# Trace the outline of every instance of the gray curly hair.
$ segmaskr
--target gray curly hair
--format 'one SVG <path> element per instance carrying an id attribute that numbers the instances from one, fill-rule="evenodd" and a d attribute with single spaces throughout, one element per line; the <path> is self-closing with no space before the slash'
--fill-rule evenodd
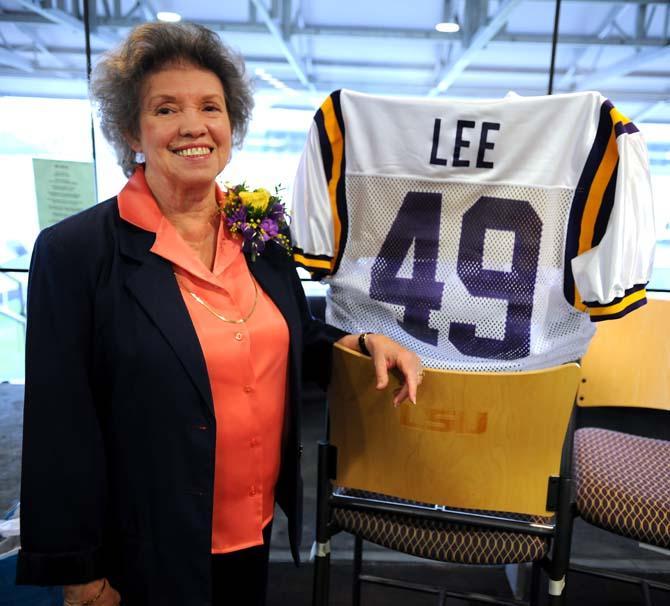
<path id="1" fill-rule="evenodd" d="M 135 27 L 120 47 L 105 54 L 93 70 L 90 87 L 90 98 L 97 104 L 103 134 L 116 151 L 118 162 L 126 176 L 130 176 L 137 165 L 134 152 L 125 137 L 138 138 L 142 87 L 147 76 L 160 70 L 168 65 L 183 62 L 192 64 L 212 72 L 219 78 L 222 84 L 233 137 L 233 144 L 239 147 L 244 139 L 253 108 L 254 101 L 242 58 L 223 43 L 217 34 L 202 26 L 188 23 L 147 23 Z"/>

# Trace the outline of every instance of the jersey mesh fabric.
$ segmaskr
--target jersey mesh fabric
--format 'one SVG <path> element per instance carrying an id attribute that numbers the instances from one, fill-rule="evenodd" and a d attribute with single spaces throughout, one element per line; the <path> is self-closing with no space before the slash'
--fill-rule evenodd
<path id="1" fill-rule="evenodd" d="M 534 187 L 500 183 L 446 182 L 408 177 L 348 174 L 346 180 L 349 232 L 339 271 L 325 280 L 330 286 L 327 320 L 351 332 L 374 330 L 388 335 L 419 354 L 428 367 L 484 371 L 521 370 L 540 368 L 578 358 L 585 351 L 594 329 L 587 316 L 574 309 L 563 297 L 563 261 L 566 223 L 574 191 L 564 187 Z M 408 300 L 431 308 L 417 311 L 426 315 L 425 332 L 407 331 Z M 385 293 L 384 279 L 390 279 L 405 292 L 405 300 L 395 301 Z M 418 248 L 427 244 L 435 246 L 432 264 L 424 250 Z M 375 205 L 371 213 L 369 200 L 384 201 Z"/>

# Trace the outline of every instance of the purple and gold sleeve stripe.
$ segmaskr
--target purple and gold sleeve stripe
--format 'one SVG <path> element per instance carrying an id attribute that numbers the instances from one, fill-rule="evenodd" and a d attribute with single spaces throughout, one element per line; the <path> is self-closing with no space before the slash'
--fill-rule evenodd
<path id="1" fill-rule="evenodd" d="M 625 291 L 624 295 L 604 304 L 596 302 L 585 302 L 591 321 L 595 322 L 620 318 L 632 311 L 646 304 L 647 300 L 646 295 L 646 283 L 637 285 Z"/>
<path id="2" fill-rule="evenodd" d="M 630 121 L 626 123 L 620 122 L 615 123 L 615 132 L 617 139 L 620 135 L 627 134 L 633 134 L 639 132 L 639 129 Z"/>
<path id="3" fill-rule="evenodd" d="M 614 107 L 607 99 L 601 106 L 598 126 L 594 140 L 575 192 L 569 218 L 566 240 L 565 258 L 564 293 L 567 301 L 576 308 L 585 311 L 585 307 L 574 281 L 571 269 L 571 260 L 598 245 L 604 236 L 615 199 L 616 185 L 619 163 L 617 140 L 619 136 L 639 132 L 634 124 Z"/>
<path id="4" fill-rule="evenodd" d="M 346 242 L 348 230 L 345 184 L 346 161 L 344 144 L 345 130 L 340 101 L 340 90 L 331 93 L 316 113 L 314 120 L 316 125 L 327 184 L 333 222 L 333 237 L 334 248 L 333 265 L 329 274 L 337 271 Z M 296 261 L 300 263 L 297 256 Z"/>
<path id="5" fill-rule="evenodd" d="M 325 255 L 313 255 L 306 253 L 301 249 L 297 247 L 293 247 L 293 257 L 296 264 L 309 271 L 313 279 L 320 279 L 333 272 L 334 260 L 332 257 Z"/>

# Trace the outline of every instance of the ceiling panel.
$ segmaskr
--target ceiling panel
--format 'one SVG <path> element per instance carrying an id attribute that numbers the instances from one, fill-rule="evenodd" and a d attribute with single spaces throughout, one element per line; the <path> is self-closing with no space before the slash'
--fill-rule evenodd
<path id="1" fill-rule="evenodd" d="M 367 0 L 337 0 L 337 2 L 316 1 L 297 3 L 302 5 L 302 13 L 305 19 L 313 23 L 319 23 L 327 25 L 357 25 L 364 24 L 374 27 L 384 28 L 395 27 L 420 28 L 433 28 L 436 23 L 442 20 L 443 2 L 431 0 L 414 0 L 410 2 L 382 2 Z"/>
<path id="2" fill-rule="evenodd" d="M 171 10 L 214 29 L 247 59 L 259 94 L 270 94 L 280 105 L 304 107 L 334 89 L 345 87 L 383 94 L 396 94 L 493 97 L 512 89 L 524 94 L 545 94 L 547 87 L 555 4 L 550 0 L 416 0 L 409 2 L 358 0 L 206 0 L 197 2 L 182 0 L 99 0 L 95 3 L 92 44 L 94 58 L 124 36 L 133 25 L 155 17 L 155 10 Z M 670 44 L 670 3 L 666 1 L 563 0 L 556 60 L 555 93 L 594 88 L 640 112 L 654 104 L 643 119 L 670 122 L 670 51 L 662 48 Z M 0 93 L 58 97 L 85 94 L 84 29 L 79 1 L 71 0 L 0 0 Z M 462 27 L 458 34 L 440 34 L 433 29 L 436 21 L 453 14 Z M 254 71 L 263 69 L 293 90 L 279 91 Z"/>

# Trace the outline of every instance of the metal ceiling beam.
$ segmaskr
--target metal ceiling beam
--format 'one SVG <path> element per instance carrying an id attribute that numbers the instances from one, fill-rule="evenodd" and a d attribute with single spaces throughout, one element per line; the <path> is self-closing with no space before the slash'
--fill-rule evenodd
<path id="1" fill-rule="evenodd" d="M 631 120 L 638 123 L 644 121 L 648 116 L 652 114 L 657 110 L 663 108 L 666 104 L 670 103 L 670 97 L 667 99 L 658 101 L 650 105 L 639 112 L 631 116 Z"/>
<path id="2" fill-rule="evenodd" d="M 474 37 L 486 24 L 488 13 L 488 0 L 473 0 L 466 2 L 463 5 L 461 29 L 462 37 L 462 44 L 465 48 L 469 47 Z"/>
<path id="3" fill-rule="evenodd" d="M 363 59 L 357 60 L 314 59 L 314 66 L 318 68 L 342 68 L 350 70 L 374 70 L 378 73 L 382 71 L 409 71 L 430 73 L 433 67 L 431 61 L 392 61 L 376 62 Z M 516 75 L 546 78 L 546 69 L 541 67 L 507 67 L 480 65 L 470 69 L 468 73 L 481 77 L 489 77 L 493 79 L 502 75 Z M 251 70 L 256 66 L 270 65 L 277 68 L 286 68 L 286 63 L 283 58 L 273 55 L 245 55 L 245 62 Z M 38 48 L 58 60 L 58 55 L 64 56 L 71 55 L 76 58 L 81 56 L 81 49 L 75 46 L 52 45 Z M 14 54 L 30 52 L 35 48 L 32 44 L 11 44 L 3 47 Z M 666 72 L 640 72 L 636 76 L 650 78 L 670 78 L 670 69 Z M 81 69 L 61 61 L 61 67 L 81 73 Z M 562 70 L 558 68 L 557 73 L 562 74 Z"/>
<path id="4" fill-rule="evenodd" d="M 612 8 L 596 30 L 596 37 L 601 40 L 606 37 L 612 26 L 621 15 L 628 8 L 628 4 L 621 6 L 616 6 Z M 557 87 L 563 89 L 567 87 L 571 82 L 578 68 L 580 62 L 589 51 L 588 47 L 580 52 L 569 69 L 559 82 Z"/>
<path id="5" fill-rule="evenodd" d="M 480 28 L 473 37 L 471 42 L 467 49 L 460 54 L 455 61 L 447 70 L 435 87 L 430 90 L 427 96 L 435 96 L 440 93 L 446 91 L 463 72 L 475 57 L 495 36 L 507 22 L 513 10 L 519 5 L 522 0 L 508 0 L 502 4 L 496 14 L 487 25 Z"/>
<path id="6" fill-rule="evenodd" d="M 636 38 L 612 37 L 601 39 L 596 36 L 572 35 L 560 34 L 558 41 L 559 47 L 574 46 L 625 47 L 629 46 L 634 47 L 661 47 L 667 45 L 669 42 L 668 38 L 662 37 Z M 543 34 L 517 34 L 506 32 L 495 37 L 494 42 L 514 42 L 544 44 L 551 44 L 551 36 Z"/>
<path id="7" fill-rule="evenodd" d="M 109 4 L 108 0 L 102 0 L 103 8 L 105 11 L 105 15 L 109 17 L 110 16 L 112 15 L 111 9 Z"/>
<path id="8" fill-rule="evenodd" d="M 15 78 L 24 77 L 28 79 L 32 78 L 47 79 L 57 79 L 65 75 L 74 80 L 79 80 L 86 81 L 86 76 L 85 69 L 73 67 L 60 68 L 46 67 L 42 67 L 36 66 L 31 73 L 25 72 L 21 73 L 13 72 L 0 67 L 0 77 L 10 77 Z"/>
<path id="9" fill-rule="evenodd" d="M 613 78 L 620 77 L 636 70 L 643 65 L 652 61 L 660 59 L 667 56 L 670 57 L 670 44 L 661 48 L 644 50 L 611 65 L 601 70 L 587 76 L 578 79 L 575 88 L 579 90 L 592 89 L 598 87 L 602 83 Z"/>
<path id="10" fill-rule="evenodd" d="M 0 64 L 3 65 L 8 66 L 26 73 L 32 73 L 35 71 L 31 61 L 28 60 L 16 53 L 4 48 L 0 48 Z"/>
<path id="11" fill-rule="evenodd" d="M 58 57 L 49 51 L 47 47 L 40 41 L 35 40 L 34 44 L 35 48 L 45 56 L 49 58 L 57 67 L 62 68 L 67 67 L 67 64 Z"/>
<path id="12" fill-rule="evenodd" d="M 56 56 L 57 51 L 52 52 L 40 37 L 35 32 L 31 32 L 24 26 L 17 25 L 16 28 L 33 41 L 33 44 L 36 49 L 44 55 L 58 67 L 66 67 L 66 63 Z M 81 49 L 77 49 L 78 54 L 81 54 Z M 10 46 L 6 45 L 5 48 L 10 49 Z"/>
<path id="13" fill-rule="evenodd" d="M 291 21 L 292 5 L 291 0 L 282 0 L 282 7 L 281 11 L 282 17 L 282 34 L 284 39 L 286 40 L 290 39 L 291 33 Z"/>
<path id="14" fill-rule="evenodd" d="M 644 25 L 645 31 L 645 35 L 647 34 L 655 17 L 657 7 L 656 5 L 652 5 L 648 13 L 647 20 L 645 24 Z"/>
<path id="15" fill-rule="evenodd" d="M 463 37 L 459 34 L 444 34 L 434 30 L 403 28 L 381 28 L 354 26 L 322 25 L 306 25 L 302 27 L 289 27 L 290 36 L 331 36 L 377 38 L 396 38 L 405 40 L 420 41 L 432 44 L 438 42 L 460 41 Z M 631 46 L 636 47 L 656 47 L 665 46 L 670 41 L 665 37 L 627 38 L 622 37 L 601 39 L 593 35 L 559 35 L 559 46 L 585 47 L 590 46 L 617 47 Z M 248 22 L 228 22 L 213 20 L 198 20 L 199 23 L 216 31 L 254 34 L 267 32 L 267 28 L 264 24 Z M 546 44 L 551 44 L 551 35 L 545 34 L 511 33 L 507 31 L 498 33 L 492 40 L 492 42 Z M 0 14 L 0 23 L 5 22 L 29 25 L 44 25 L 57 22 L 34 13 L 5 11 Z M 107 29 L 128 28 L 144 22 L 139 18 L 128 19 L 120 17 L 105 18 L 99 16 L 98 27 Z"/>
<path id="16" fill-rule="evenodd" d="M 30 0 L 14 0 L 22 7 L 39 15 L 48 21 L 69 27 L 78 32 L 84 35 L 84 25 L 82 21 L 67 13 L 61 10 L 52 8 L 44 8 L 40 5 L 34 3 Z M 100 43 L 107 46 L 111 46 L 119 40 L 97 33 L 91 36 Z"/>
<path id="17" fill-rule="evenodd" d="M 422 40 L 432 42 L 444 42 L 452 40 L 462 40 L 462 36 L 460 33 L 452 34 L 446 34 L 430 29 L 396 28 L 391 27 L 387 28 L 360 26 L 351 26 L 307 24 L 298 31 L 292 31 L 293 35 L 303 34 L 310 36 L 333 36 L 379 38 L 399 38 L 415 40 Z"/>
<path id="18" fill-rule="evenodd" d="M 357 37 L 378 38 L 397 38 L 405 40 L 422 41 L 431 43 L 462 40 L 461 33 L 449 34 L 442 33 L 434 30 L 402 28 L 380 28 L 357 26 L 320 25 L 305 25 L 300 31 L 293 30 L 292 35 Z M 560 46 L 592 46 L 590 45 L 619 47 L 628 45 L 637 47 L 654 46 L 663 46 L 669 42 L 666 37 L 633 38 L 611 38 L 603 39 L 594 35 L 560 34 L 558 42 Z M 552 38 L 551 34 L 516 33 L 506 31 L 502 31 L 493 38 L 493 42 L 518 42 L 538 44 L 551 44 Z M 238 31 L 244 30 L 242 25 Z"/>
<path id="19" fill-rule="evenodd" d="M 305 69 L 291 47 L 289 39 L 284 39 L 279 28 L 270 15 L 262 0 L 249 0 L 253 3 L 258 15 L 277 42 L 288 63 L 290 64 L 301 83 L 309 90 L 315 92 L 315 87 L 307 77 Z"/>
<path id="20" fill-rule="evenodd" d="M 157 12 L 149 0 L 139 0 L 138 4 L 142 13 L 147 21 L 155 21 Z"/>
<path id="21" fill-rule="evenodd" d="M 648 5 L 644 4 L 637 7 L 635 25 L 636 37 L 641 38 L 646 36 L 646 26 L 647 6 Z"/>
<path id="22" fill-rule="evenodd" d="M 57 79 L 54 75 L 55 71 L 72 76 L 73 81 L 81 81 L 85 89 L 86 83 L 85 69 L 79 68 L 54 69 L 36 66 L 33 73 L 20 72 L 0 66 L 0 77 L 9 77 L 16 80 L 37 81 L 48 81 Z M 392 87 L 399 90 L 412 89 L 418 94 L 425 92 L 425 86 L 412 82 L 386 81 L 372 82 L 363 75 L 356 74 L 345 84 L 362 86 L 367 90 L 374 90 L 378 92 Z M 499 81 L 486 84 L 478 85 L 470 83 L 462 86 L 454 86 L 452 90 L 459 95 L 481 97 L 483 93 L 487 98 L 503 96 L 509 91 L 509 87 Z M 615 98 L 619 104 L 628 101 L 650 104 L 668 100 L 668 92 L 646 92 L 642 93 L 619 89 L 611 91 L 611 96 Z M 521 96 L 541 94 L 546 88 L 546 78 L 537 86 L 523 86 L 516 89 Z M 336 88 L 331 85 L 336 83 L 329 78 L 322 77 L 317 83 L 319 93 L 327 94 Z M 263 86 L 265 90 L 277 90 L 269 85 L 265 85 L 261 82 L 258 86 Z M 298 85 L 298 80 L 288 80 L 287 84 Z M 3 91 L 4 95 L 4 83 L 2 83 Z"/>
<path id="23" fill-rule="evenodd" d="M 40 5 L 35 3 L 30 0 L 14 0 L 22 7 L 41 16 L 45 19 L 59 25 L 64 25 L 83 32 L 83 26 L 82 22 L 71 15 L 59 9 L 48 8 L 44 8 Z"/>

